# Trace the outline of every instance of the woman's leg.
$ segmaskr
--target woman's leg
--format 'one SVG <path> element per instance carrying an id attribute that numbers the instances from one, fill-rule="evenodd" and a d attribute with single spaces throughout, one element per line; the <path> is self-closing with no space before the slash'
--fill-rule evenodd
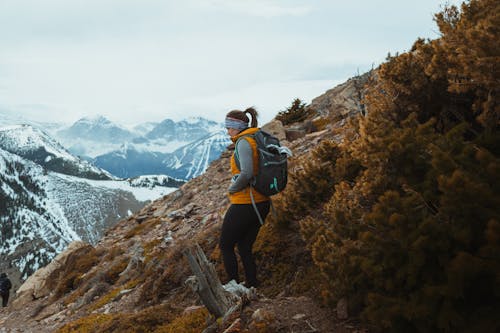
<path id="1" fill-rule="evenodd" d="M 243 239 L 237 243 L 238 247 L 238 251 L 240 255 L 244 269 L 245 273 L 245 279 L 247 287 L 257 287 L 258 283 L 256 275 L 256 267 L 254 258 L 252 252 L 252 248 L 258 234 L 260 227 L 256 225 L 252 230 L 249 230 Z"/>
<path id="2" fill-rule="evenodd" d="M 238 205 L 231 205 L 225 215 L 222 227 L 219 245 L 222 255 L 225 269 L 229 279 L 229 281 L 234 279 L 237 282 L 239 282 L 238 273 L 238 268 L 237 259 L 234 251 L 234 247 L 238 239 L 238 236 L 241 231 L 242 230 L 238 230 Z"/>
<path id="3" fill-rule="evenodd" d="M 238 242 L 238 249 L 245 272 L 246 287 L 256 287 L 260 284 L 257 278 L 257 272 L 252 250 L 253 245 L 256 239 L 261 226 L 253 206 L 250 205 L 249 210 L 246 215 L 245 223 L 246 231 L 242 238 Z M 262 219 L 265 220 L 266 216 L 268 215 L 270 206 L 269 202 L 258 203 L 257 206 Z"/>

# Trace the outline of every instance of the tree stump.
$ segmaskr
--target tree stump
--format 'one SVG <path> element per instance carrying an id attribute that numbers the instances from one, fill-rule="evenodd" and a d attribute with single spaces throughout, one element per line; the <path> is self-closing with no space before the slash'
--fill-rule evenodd
<path id="1" fill-rule="evenodd" d="M 191 269 L 195 275 L 190 277 L 186 282 L 199 296 L 201 300 L 211 314 L 218 318 L 227 316 L 235 310 L 241 303 L 238 296 L 226 291 L 223 287 L 218 277 L 213 264 L 209 262 L 200 246 L 197 244 L 183 252 L 187 258 Z"/>

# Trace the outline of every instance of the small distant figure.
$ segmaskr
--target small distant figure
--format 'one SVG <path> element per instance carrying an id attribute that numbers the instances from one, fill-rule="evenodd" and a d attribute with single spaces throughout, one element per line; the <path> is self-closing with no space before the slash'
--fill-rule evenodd
<path id="1" fill-rule="evenodd" d="M 11 282 L 5 273 L 1 273 L 0 276 L 0 294 L 2 297 L 2 306 L 5 307 L 7 306 L 9 298 L 10 290 L 12 286 Z"/>

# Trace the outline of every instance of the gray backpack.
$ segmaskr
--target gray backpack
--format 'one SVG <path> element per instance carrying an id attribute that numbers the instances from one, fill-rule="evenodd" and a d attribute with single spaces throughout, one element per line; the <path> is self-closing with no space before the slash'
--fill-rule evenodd
<path id="1" fill-rule="evenodd" d="M 238 141 L 247 136 L 252 137 L 256 142 L 259 161 L 259 168 L 256 174 L 253 178 L 250 184 L 252 187 L 260 193 L 266 196 L 271 196 L 283 191 L 286 186 L 288 173 L 287 170 L 287 157 L 292 154 L 289 149 L 285 147 L 281 147 L 279 140 L 274 136 L 259 129 L 256 133 L 243 136 Z M 236 156 L 236 163 L 239 170 L 240 167 L 237 155 Z"/>
<path id="2" fill-rule="evenodd" d="M 264 131 L 260 130 L 252 134 L 245 135 L 239 138 L 236 144 L 245 137 L 252 137 L 256 142 L 259 165 L 258 171 L 251 181 L 250 186 L 258 192 L 266 196 L 272 196 L 284 190 L 286 186 L 288 178 L 287 162 L 287 158 L 292 155 L 290 149 L 281 146 L 278 138 Z M 254 201 L 252 191 L 251 190 L 252 205 L 253 204 L 262 225 L 263 223 Z M 240 170 L 240 166 L 237 154 L 235 154 L 236 165 Z"/>

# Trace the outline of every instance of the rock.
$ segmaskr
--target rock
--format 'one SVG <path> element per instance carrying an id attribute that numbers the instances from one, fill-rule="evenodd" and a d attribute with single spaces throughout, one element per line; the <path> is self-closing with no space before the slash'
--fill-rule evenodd
<path id="1" fill-rule="evenodd" d="M 262 309 L 258 309 L 251 315 L 251 321 L 249 325 L 249 330 L 252 332 L 261 331 L 264 326 L 267 331 L 274 332 L 276 321 L 276 314 L 268 310 Z"/>
<path id="2" fill-rule="evenodd" d="M 138 224 L 140 224 L 144 221 L 150 216 L 147 215 L 140 215 L 135 218 L 135 219 Z"/>
<path id="3" fill-rule="evenodd" d="M 339 319 L 343 320 L 348 319 L 348 304 L 346 299 L 344 298 L 343 298 L 339 300 L 336 307 L 337 317 Z"/>
<path id="4" fill-rule="evenodd" d="M 286 132 L 286 140 L 291 142 L 298 139 L 303 137 L 306 135 L 306 131 L 303 129 L 287 129 Z"/>
<path id="5" fill-rule="evenodd" d="M 256 322 L 261 322 L 268 321 L 273 318 L 274 318 L 274 314 L 272 312 L 262 309 L 257 309 L 252 315 L 252 320 Z"/>
<path id="6" fill-rule="evenodd" d="M 301 320 L 305 318 L 306 316 L 306 314 L 300 313 L 302 314 L 297 314 L 291 318 L 295 319 L 293 320 Z"/>
<path id="7" fill-rule="evenodd" d="M 329 90 L 322 95 L 313 99 L 310 106 L 323 116 L 328 116 L 334 119 L 345 117 L 350 114 L 362 113 L 364 109 L 363 105 L 361 103 L 365 90 L 364 86 L 372 74 L 373 73 L 369 72 L 359 76 L 357 76 L 348 80 L 348 81 Z"/>
<path id="8" fill-rule="evenodd" d="M 191 306 L 184 309 L 183 314 L 184 315 L 190 314 L 199 310 L 205 308 L 205 306 L 198 306 L 194 305 L 196 306 Z"/>
<path id="9" fill-rule="evenodd" d="M 281 141 L 285 140 L 286 139 L 286 135 L 284 126 L 283 126 L 281 121 L 277 120 L 273 120 L 262 127 L 262 130 L 276 137 Z"/>
<path id="10" fill-rule="evenodd" d="M 59 313 L 64 309 L 64 307 L 62 303 L 57 302 L 50 305 L 46 307 L 36 316 L 35 320 L 39 321 L 54 315 L 54 314 Z"/>
<path id="11" fill-rule="evenodd" d="M 16 292 L 16 298 L 12 303 L 13 308 L 17 310 L 22 308 L 28 302 L 48 295 L 52 291 L 49 285 L 52 281 L 49 279 L 53 274 L 57 270 L 65 265 L 67 260 L 72 254 L 81 249 L 86 247 L 90 247 L 91 245 L 80 241 L 76 241 L 69 244 L 66 250 L 58 255 L 46 266 L 38 270 L 23 283 Z"/>

